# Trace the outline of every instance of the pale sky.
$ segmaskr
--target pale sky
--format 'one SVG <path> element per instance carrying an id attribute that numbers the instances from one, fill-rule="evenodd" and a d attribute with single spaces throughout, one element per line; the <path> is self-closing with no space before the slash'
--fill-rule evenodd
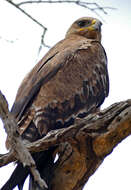
<path id="1" fill-rule="evenodd" d="M 39 27 L 20 12 L 3 0 L 0 3 L 0 77 L 0 89 L 5 95 L 11 108 L 18 88 L 22 80 L 26 74 L 36 63 L 38 50 L 40 43 L 40 36 L 42 32 L 41 28 Z M 130 48 L 131 40 L 131 0 L 118 0 L 120 1 L 112 0 L 108 1 L 104 0 L 95 1 L 100 4 L 100 5 L 117 8 L 117 10 L 106 10 L 109 15 L 105 15 L 99 12 L 103 19 L 104 19 L 102 29 L 102 43 L 107 53 L 108 61 L 108 67 L 110 79 L 110 93 L 103 106 L 106 107 L 113 103 L 131 98 L 131 91 L 130 87 L 131 79 L 131 52 Z M 112 154 L 107 157 L 104 162 L 93 176 L 89 179 L 88 186 L 84 189 L 93 190 L 97 189 L 104 190 L 117 189 L 122 190 L 124 189 L 129 190 L 131 189 L 130 174 L 131 168 L 130 164 L 131 156 L 130 150 L 131 144 L 131 137 L 129 137 L 116 147 Z M 28 10 L 45 25 L 48 29 L 46 36 L 46 43 L 52 46 L 60 40 L 63 39 L 67 29 L 74 21 L 80 17 L 87 16 L 99 17 L 88 10 L 71 4 L 51 5 L 47 4 L 41 5 L 29 5 L 23 6 Z M 0 169 L 0 187 L 3 185 L 12 172 L 12 165 L 9 165 Z M 6 136 L 2 127 L 2 121 L 0 124 L 0 154 L 6 152 L 4 145 L 5 138 Z M 40 57 L 41 57 L 46 53 L 47 49 L 45 47 L 41 52 Z M 10 43 L 9 41 L 14 41 L 14 43 Z M 94 2 L 93 0 L 88 2 Z"/>

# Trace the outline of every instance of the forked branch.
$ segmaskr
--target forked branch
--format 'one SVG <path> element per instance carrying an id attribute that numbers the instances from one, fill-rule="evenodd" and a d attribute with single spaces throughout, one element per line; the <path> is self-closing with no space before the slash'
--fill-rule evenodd
<path id="1" fill-rule="evenodd" d="M 57 190 L 61 189 L 66 190 L 79 190 L 83 188 L 84 184 L 88 181 L 89 177 L 93 174 L 100 165 L 106 156 L 112 152 L 114 147 L 118 145 L 121 141 L 131 134 L 131 100 L 120 102 L 112 105 L 108 108 L 95 114 L 90 115 L 84 119 L 80 120 L 76 120 L 76 123 L 70 127 L 52 131 L 48 133 L 45 137 L 33 143 L 25 145 L 29 152 L 39 152 L 48 149 L 49 147 L 58 146 L 57 152 L 59 155 L 58 161 L 54 164 L 53 173 L 53 178 L 50 182 L 51 186 L 51 190 Z M 18 159 L 22 161 L 21 154 L 18 154 L 17 145 L 19 139 L 18 137 L 14 143 L 16 143 L 14 150 L 10 152 L 5 155 L 0 155 L 0 166 L 5 165 L 13 161 Z M 9 117 L 10 112 L 7 117 L 4 118 L 4 123 L 11 125 L 15 118 Z M 0 113 L 1 117 L 3 117 L 1 113 L 6 112 L 7 108 L 7 104 L 0 103 L 1 110 Z"/>
<path id="2" fill-rule="evenodd" d="M 26 16 L 33 22 L 42 29 L 41 42 L 38 53 L 38 56 L 43 46 L 46 47 L 50 48 L 50 46 L 45 43 L 45 36 L 47 31 L 47 27 L 42 24 L 41 21 L 40 21 L 34 17 L 34 15 L 29 13 L 27 10 L 27 5 L 40 4 L 63 4 L 71 4 L 79 6 L 83 8 L 85 8 L 91 11 L 97 15 L 102 21 L 103 19 L 103 17 L 99 13 L 108 14 L 107 10 L 115 10 L 115 8 L 111 7 L 105 7 L 101 6 L 97 3 L 94 2 L 94 3 L 89 2 L 80 0 L 33 0 L 27 1 L 29 0 L 19 2 L 18 4 L 17 0 L 4 0 L 6 1 L 13 6 L 23 13 Z M 26 9 L 23 8 L 26 6 Z"/>
<path id="3" fill-rule="evenodd" d="M 11 148 L 11 153 L 8 154 L 15 153 L 15 158 L 24 164 L 22 165 L 30 167 L 30 171 L 31 171 L 33 176 L 34 176 L 35 181 L 37 181 L 41 188 L 47 188 L 47 185 L 43 179 L 42 180 L 38 171 L 37 171 L 35 163 L 31 155 L 27 149 L 24 145 L 19 134 L 17 130 L 17 124 L 15 120 L 11 114 L 8 109 L 8 104 L 4 96 L 0 90 L 0 117 L 2 120 L 4 124 L 5 131 L 7 132 L 9 143 L 10 144 L 12 149 Z M 10 160 L 10 157 L 6 156 L 4 158 L 8 160 Z M 3 162 L 3 158 L 0 162 L 1 163 Z"/>

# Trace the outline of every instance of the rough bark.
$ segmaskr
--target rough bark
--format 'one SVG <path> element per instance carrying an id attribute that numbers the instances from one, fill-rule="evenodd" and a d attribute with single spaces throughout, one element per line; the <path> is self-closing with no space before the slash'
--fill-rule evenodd
<path id="1" fill-rule="evenodd" d="M 89 177 L 93 174 L 103 161 L 106 156 L 112 152 L 114 147 L 118 144 L 124 139 L 131 134 L 131 100 L 120 102 L 112 105 L 108 108 L 95 114 L 90 115 L 84 119 L 80 120 L 76 120 L 76 124 L 73 125 L 68 128 L 64 128 L 59 130 L 52 131 L 45 137 L 33 143 L 25 145 L 29 152 L 38 152 L 47 149 L 52 146 L 58 146 L 57 152 L 59 155 L 58 161 L 54 164 L 52 180 L 50 182 L 51 186 L 51 190 L 81 190 L 86 182 L 88 181 Z M 4 155 L 0 155 L 0 167 L 18 159 L 22 161 L 20 153 L 18 156 L 17 151 L 12 151 Z M 0 115 L 2 111 L 4 109 L 0 109 Z"/>
<path id="2" fill-rule="evenodd" d="M 41 178 L 39 173 L 37 169 L 36 168 L 35 162 L 32 157 L 28 150 L 27 149 L 24 145 L 20 136 L 17 130 L 17 123 L 11 114 L 8 109 L 8 104 L 5 98 L 1 92 L 0 93 L 0 116 L 4 124 L 5 131 L 7 132 L 9 141 L 11 145 L 11 149 L 12 148 L 10 153 L 15 153 L 15 157 L 18 158 L 16 159 L 23 163 L 23 166 L 27 166 L 29 167 L 31 172 L 34 177 L 35 181 L 37 181 L 41 188 L 47 188 L 47 186 L 46 182 L 42 179 Z M 8 160 L 8 157 L 7 158 Z"/>

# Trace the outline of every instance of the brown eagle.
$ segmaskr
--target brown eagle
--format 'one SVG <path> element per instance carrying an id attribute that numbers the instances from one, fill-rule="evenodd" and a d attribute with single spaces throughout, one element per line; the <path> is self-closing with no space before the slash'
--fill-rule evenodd
<path id="1" fill-rule="evenodd" d="M 23 81 L 19 89 L 13 106 L 11 111 L 18 123 L 18 130 L 22 138 L 25 143 L 35 141 L 47 134 L 50 130 L 57 129 L 71 125 L 76 117 L 84 117 L 90 113 L 96 112 L 100 107 L 104 100 L 108 96 L 109 88 L 109 83 L 107 67 L 107 59 L 105 51 L 101 43 L 101 26 L 102 24 L 98 19 L 89 17 L 84 17 L 75 21 L 68 30 L 64 39 L 56 44 L 27 75 Z M 24 182 L 27 176 L 30 175 L 30 190 L 36 189 L 40 189 L 33 179 L 28 168 L 23 166 L 21 163 L 17 163 L 17 166 L 10 178 L 1 190 L 11 190 L 16 186 L 18 186 L 19 190 L 22 190 Z M 51 168 L 53 164 L 53 152 L 56 148 L 54 147 L 46 151 L 33 154 L 38 170 L 43 178 Z"/>

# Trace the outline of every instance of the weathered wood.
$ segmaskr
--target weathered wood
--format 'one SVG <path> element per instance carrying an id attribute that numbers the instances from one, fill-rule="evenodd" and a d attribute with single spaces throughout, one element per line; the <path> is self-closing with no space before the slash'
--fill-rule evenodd
<path id="1" fill-rule="evenodd" d="M 4 96 L 0 90 L 0 116 L 4 124 L 5 131 L 7 132 L 8 137 L 12 150 L 11 149 L 13 156 L 14 154 L 17 159 L 18 160 L 23 163 L 23 166 L 29 166 L 31 172 L 34 177 L 35 181 L 37 181 L 40 186 L 40 187 L 44 188 L 46 187 L 47 189 L 47 185 L 46 182 L 42 179 L 41 178 L 39 172 L 37 171 L 35 163 L 31 155 L 27 149 L 24 145 L 20 136 L 17 130 L 17 122 L 16 122 L 14 117 L 11 114 L 8 109 L 8 104 Z M 6 160 L 9 162 L 11 158 L 12 157 L 8 158 L 7 157 L 6 155 Z M 5 161 L 0 159 L 0 163 L 2 163 Z M 12 153 L 9 153 L 9 157 L 10 155 Z"/>
<path id="2" fill-rule="evenodd" d="M 50 182 L 50 190 L 81 190 L 90 177 L 96 170 L 100 165 L 106 156 L 112 152 L 114 147 L 120 143 L 124 139 L 131 134 L 131 99 L 126 101 L 117 103 L 112 105 L 108 108 L 101 111 L 95 114 L 91 114 L 82 120 L 77 120 L 76 124 L 69 127 L 49 132 L 45 137 L 33 143 L 27 144 L 26 147 L 30 152 L 37 152 L 45 150 L 52 146 L 58 146 L 56 153 L 58 153 L 59 157 L 52 170 L 52 179 Z M 17 148 L 14 149 L 16 150 L 8 153 L 8 154 L 0 156 L 0 167 L 18 159 L 21 160 L 21 154 L 17 154 Z M 8 124 L 13 125 L 9 118 L 9 117 L 4 119 L 6 120 L 8 119 Z"/>

